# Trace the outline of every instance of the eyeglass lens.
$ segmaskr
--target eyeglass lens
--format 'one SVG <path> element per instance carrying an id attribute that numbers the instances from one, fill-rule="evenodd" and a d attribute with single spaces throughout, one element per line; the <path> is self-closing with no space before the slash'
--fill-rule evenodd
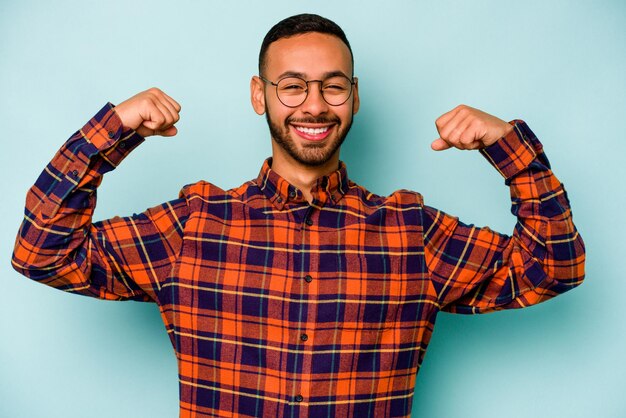
<path id="1" fill-rule="evenodd" d="M 317 80 L 306 81 L 297 77 L 289 77 L 279 80 L 277 84 L 277 92 L 279 100 L 286 106 L 292 107 L 296 107 L 300 105 L 306 100 L 308 93 L 308 83 L 317 82 L 321 84 L 321 92 L 324 99 L 328 104 L 335 106 L 341 105 L 347 101 L 351 93 L 352 87 L 352 83 L 347 77 L 339 76 L 334 76 L 321 81 Z"/>

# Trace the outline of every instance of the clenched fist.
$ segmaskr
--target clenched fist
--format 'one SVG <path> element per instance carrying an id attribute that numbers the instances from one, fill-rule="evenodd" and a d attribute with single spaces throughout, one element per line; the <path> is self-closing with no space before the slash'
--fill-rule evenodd
<path id="1" fill-rule="evenodd" d="M 441 137 L 432 142 L 431 147 L 433 150 L 440 151 L 453 147 L 464 150 L 469 150 L 487 147 L 512 131 L 513 126 L 502 120 L 479 110 L 465 105 L 460 105 L 439 117 L 435 123 L 440 136 Z"/>
<path id="2" fill-rule="evenodd" d="M 181 107 L 178 103 L 166 94 L 157 88 L 151 88 L 132 97 L 116 106 L 115 110 L 126 128 L 133 129 L 141 136 L 146 137 L 155 135 L 166 136 L 173 136 L 177 134 L 177 128 L 173 125 L 180 119 L 179 114 Z"/>

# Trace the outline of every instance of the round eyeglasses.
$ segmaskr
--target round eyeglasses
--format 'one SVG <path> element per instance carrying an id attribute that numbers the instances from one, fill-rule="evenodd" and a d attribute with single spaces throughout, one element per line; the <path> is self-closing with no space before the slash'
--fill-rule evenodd
<path id="1" fill-rule="evenodd" d="M 293 108 L 302 105 L 306 100 L 309 90 L 309 83 L 319 83 L 322 97 L 330 106 L 339 106 L 345 103 L 350 98 L 355 81 L 343 75 L 335 75 L 322 80 L 305 80 L 301 78 L 293 76 L 284 77 L 276 83 L 259 76 L 260 79 L 276 87 L 277 96 L 280 102 L 285 106 Z"/>

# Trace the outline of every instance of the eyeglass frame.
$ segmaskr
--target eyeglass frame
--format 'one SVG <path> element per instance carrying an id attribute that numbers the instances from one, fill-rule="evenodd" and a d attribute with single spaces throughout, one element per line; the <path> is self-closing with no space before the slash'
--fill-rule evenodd
<path id="1" fill-rule="evenodd" d="M 353 93 L 356 82 L 354 76 L 352 79 L 347 76 L 343 74 L 335 74 L 330 76 L 323 80 L 306 80 L 298 76 L 292 75 L 288 75 L 283 77 L 275 82 L 273 82 L 260 75 L 257 76 L 263 81 L 275 87 L 276 87 L 276 95 L 281 104 L 287 107 L 292 108 L 296 108 L 302 105 L 307 100 L 309 92 L 309 83 L 316 82 L 320 83 L 320 93 L 323 99 L 328 105 L 333 106 L 340 106 L 344 104 L 349 100 Z M 280 97 L 278 93 L 278 84 L 283 80 L 288 78 L 296 78 L 303 81 L 306 86 L 306 93 L 304 98 L 300 104 L 293 106 L 288 105 L 283 102 Z M 350 91 L 346 99 L 342 103 L 338 104 L 333 104 L 329 103 L 325 97 L 324 92 L 322 88 L 324 81 L 334 77 L 343 77 L 347 79 L 350 83 Z"/>

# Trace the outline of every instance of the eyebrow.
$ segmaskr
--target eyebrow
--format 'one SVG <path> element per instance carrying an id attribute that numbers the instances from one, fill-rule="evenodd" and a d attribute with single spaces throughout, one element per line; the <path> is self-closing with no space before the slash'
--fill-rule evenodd
<path id="1" fill-rule="evenodd" d="M 288 77 L 296 77 L 307 80 L 306 74 L 299 72 L 290 71 L 286 71 L 278 76 L 278 80 Z M 344 73 L 344 72 L 337 70 L 331 71 L 323 74 L 321 79 L 325 79 L 336 76 L 343 76 L 350 79 L 352 78 Z"/>

